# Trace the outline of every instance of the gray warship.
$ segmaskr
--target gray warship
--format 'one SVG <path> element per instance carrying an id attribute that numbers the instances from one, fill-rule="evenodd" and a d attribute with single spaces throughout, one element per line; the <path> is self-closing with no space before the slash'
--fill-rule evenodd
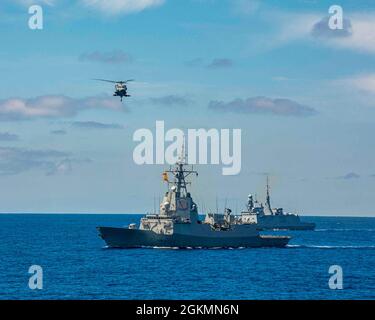
<path id="1" fill-rule="evenodd" d="M 186 187 L 191 183 L 187 181 L 187 176 L 199 174 L 185 163 L 185 157 L 181 156 L 174 167 L 171 167 L 163 173 L 163 178 L 168 184 L 168 190 L 162 200 L 159 211 L 152 214 L 146 214 L 140 221 L 139 227 L 135 223 L 125 227 L 97 227 L 100 237 L 104 240 L 108 247 L 115 248 L 159 247 L 172 248 L 227 248 L 250 247 L 285 247 L 290 240 L 290 236 L 261 235 L 257 223 L 257 215 L 250 212 L 245 212 L 237 216 L 232 215 L 230 209 L 226 208 L 222 214 L 214 213 L 207 213 L 204 219 L 200 220 L 198 212 L 198 207 Z M 168 174 L 173 174 L 173 181 L 169 181 Z"/>
<path id="2" fill-rule="evenodd" d="M 264 205 L 256 200 L 251 194 L 248 197 L 248 199 L 246 211 L 243 211 L 242 214 L 254 214 L 257 216 L 258 226 L 260 230 L 315 230 L 315 223 L 302 222 L 297 214 L 289 213 L 284 212 L 283 208 L 271 208 L 270 192 L 269 181 L 267 176 L 266 197 L 265 205 Z"/>

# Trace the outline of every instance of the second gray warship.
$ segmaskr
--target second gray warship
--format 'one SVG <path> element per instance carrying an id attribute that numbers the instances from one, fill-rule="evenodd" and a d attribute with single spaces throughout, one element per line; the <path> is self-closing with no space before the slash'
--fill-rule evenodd
<path id="1" fill-rule="evenodd" d="M 283 208 L 271 208 L 270 191 L 269 182 L 267 177 L 266 198 L 265 205 L 259 202 L 250 194 L 248 197 L 248 199 L 246 211 L 243 211 L 242 214 L 254 214 L 257 216 L 258 226 L 260 230 L 315 230 L 315 223 L 302 222 L 297 214 L 289 213 L 284 212 Z"/>
<path id="2" fill-rule="evenodd" d="M 160 205 L 159 213 L 148 214 L 141 218 L 140 225 L 132 224 L 126 227 L 98 227 L 99 234 L 106 243 L 108 247 L 117 248 L 156 247 L 201 248 L 276 247 L 285 247 L 291 238 L 287 236 L 261 235 L 258 229 L 257 216 L 252 213 L 244 213 L 239 216 L 233 216 L 230 209 L 226 209 L 223 214 L 213 213 L 207 213 L 204 220 L 199 219 L 198 208 L 186 186 L 190 183 L 185 180 L 190 174 L 199 174 L 191 168 L 186 169 L 185 157 L 181 156 L 174 167 L 164 172 L 163 177 L 168 183 L 168 189 Z M 169 183 L 168 172 L 174 176 L 173 181 Z"/>

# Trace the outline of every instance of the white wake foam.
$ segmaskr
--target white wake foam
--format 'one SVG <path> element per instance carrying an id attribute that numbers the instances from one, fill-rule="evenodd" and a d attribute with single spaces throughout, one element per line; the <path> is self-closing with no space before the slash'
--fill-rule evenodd
<path id="1" fill-rule="evenodd" d="M 338 246 L 320 245 L 297 245 L 289 244 L 285 247 L 290 248 L 306 248 L 325 249 L 375 249 L 375 246 L 349 246 L 351 245 L 345 246 Z"/>

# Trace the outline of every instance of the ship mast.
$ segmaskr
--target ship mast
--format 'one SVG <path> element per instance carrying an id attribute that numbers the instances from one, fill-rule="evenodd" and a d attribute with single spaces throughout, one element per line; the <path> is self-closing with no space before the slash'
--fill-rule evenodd
<path id="1" fill-rule="evenodd" d="M 269 182 L 269 178 L 267 175 L 267 185 L 266 190 L 267 194 L 266 199 L 266 204 L 271 214 L 273 214 L 272 207 L 271 209 L 270 196 L 270 191 Z"/>
<path id="2" fill-rule="evenodd" d="M 189 175 L 194 174 L 198 177 L 198 172 L 194 170 L 192 165 L 190 169 L 185 169 L 185 165 L 186 167 L 187 165 L 186 161 L 185 146 L 183 141 L 182 149 L 181 153 L 177 162 L 174 169 L 173 170 L 171 166 L 169 170 L 165 171 L 171 173 L 174 175 L 174 182 L 170 182 L 176 186 L 176 191 L 179 197 L 185 197 L 188 193 L 187 189 L 187 185 L 191 182 L 187 182 L 186 179 Z"/>

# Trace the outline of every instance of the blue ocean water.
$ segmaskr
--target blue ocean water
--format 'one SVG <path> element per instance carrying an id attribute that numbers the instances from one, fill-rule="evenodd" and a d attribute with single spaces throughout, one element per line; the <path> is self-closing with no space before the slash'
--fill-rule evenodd
<path id="1" fill-rule="evenodd" d="M 302 219 L 317 223 L 317 231 L 281 232 L 294 236 L 287 248 L 241 249 L 192 249 L 105 249 L 103 241 L 97 236 L 96 226 L 120 226 L 139 221 L 140 215 L 16 215 L 0 214 L 0 299 L 375 299 L 375 218 L 307 217 Z M 328 285 L 329 275 L 328 270 L 331 265 L 340 265 L 343 269 L 344 290 L 331 290 Z M 40 265 L 43 269 L 43 290 L 28 289 L 28 268 L 32 265 Z"/>

